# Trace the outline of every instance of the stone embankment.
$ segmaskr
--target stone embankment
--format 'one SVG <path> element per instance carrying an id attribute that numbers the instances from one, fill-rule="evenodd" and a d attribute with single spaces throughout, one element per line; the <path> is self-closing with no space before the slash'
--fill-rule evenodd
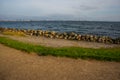
<path id="1" fill-rule="evenodd" d="M 8 28 L 4 28 L 0 27 L 0 32 L 2 33 L 7 31 L 8 32 L 13 32 L 24 33 L 25 35 L 36 36 L 43 36 L 48 38 L 52 38 L 65 39 L 71 40 L 86 41 L 94 42 L 105 43 L 120 44 L 120 38 L 113 39 L 110 37 L 106 36 L 102 36 L 90 35 L 89 34 L 83 35 L 72 32 L 70 33 L 63 32 L 65 33 L 54 32 L 56 31 L 50 31 L 36 30 L 31 30 L 27 29 L 26 31 L 26 29 L 22 29 Z"/>

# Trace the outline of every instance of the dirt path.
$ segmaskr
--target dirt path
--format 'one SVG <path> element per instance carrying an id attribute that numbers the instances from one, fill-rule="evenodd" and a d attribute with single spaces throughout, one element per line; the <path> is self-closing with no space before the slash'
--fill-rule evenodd
<path id="1" fill-rule="evenodd" d="M 91 60 L 84 60 L 78 59 L 78 60 L 66 58 L 55 57 L 47 56 L 38 56 L 34 54 L 28 54 L 24 52 L 16 50 L 12 48 L 10 48 L 0 44 L 0 80 L 120 80 L 120 63 L 118 62 L 107 62 Z"/>
<path id="2" fill-rule="evenodd" d="M 13 36 L 8 35 L 4 35 L 0 34 L 0 36 L 8 37 L 12 39 L 24 42 L 29 43 L 33 43 L 34 44 L 47 46 L 54 47 L 63 47 L 68 46 L 66 47 L 71 46 L 79 47 L 90 48 L 103 48 L 116 47 L 120 47 L 120 45 L 113 44 L 109 44 L 99 43 L 93 42 L 79 41 L 66 40 L 62 39 L 53 39 L 42 37 L 29 36 L 25 37 Z"/>

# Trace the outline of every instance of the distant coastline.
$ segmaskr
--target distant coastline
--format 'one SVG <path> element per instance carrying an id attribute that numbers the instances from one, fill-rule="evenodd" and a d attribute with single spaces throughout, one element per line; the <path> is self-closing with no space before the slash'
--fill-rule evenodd
<path id="1" fill-rule="evenodd" d="M 63 22 L 61 21 L 70 22 L 120 22 L 120 21 L 96 21 L 84 20 L 0 20 L 0 22 L 33 22 L 46 21 L 46 22 L 49 21 L 49 22 L 52 21 L 50 22 L 54 21 L 58 21 Z"/>

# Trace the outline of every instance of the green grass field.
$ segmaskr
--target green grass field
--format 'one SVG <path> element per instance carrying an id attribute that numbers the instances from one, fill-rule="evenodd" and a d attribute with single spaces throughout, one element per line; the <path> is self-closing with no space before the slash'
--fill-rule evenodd
<path id="1" fill-rule="evenodd" d="M 107 61 L 120 61 L 120 48 L 106 48 L 96 49 L 88 48 L 72 47 L 68 47 L 56 48 L 48 47 L 37 45 L 30 44 L 21 42 L 7 38 L 4 37 L 0 37 L 0 43 L 13 48 L 24 51 L 31 53 L 29 52 L 34 52 L 38 54 L 39 55 L 45 55 L 43 56 L 49 55 L 56 56 L 65 57 L 76 58 L 89 59 L 93 59 Z"/>

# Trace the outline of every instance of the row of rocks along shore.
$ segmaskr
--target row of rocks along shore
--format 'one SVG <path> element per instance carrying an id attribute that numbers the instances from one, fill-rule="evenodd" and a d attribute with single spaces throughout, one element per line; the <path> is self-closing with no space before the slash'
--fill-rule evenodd
<path id="1" fill-rule="evenodd" d="M 0 31 L 1 33 L 6 31 L 13 32 L 17 32 L 21 33 L 19 32 L 26 34 L 26 35 L 35 36 L 43 36 L 49 38 L 54 38 L 61 39 L 72 40 L 85 41 L 94 42 L 105 43 L 120 44 L 120 38 L 112 39 L 111 37 L 105 36 L 104 36 L 88 35 L 90 34 L 83 35 L 72 32 L 70 33 L 63 32 L 65 33 L 54 32 L 56 31 L 50 31 L 36 30 L 22 29 L 8 28 L 4 28 L 0 27 Z"/>

